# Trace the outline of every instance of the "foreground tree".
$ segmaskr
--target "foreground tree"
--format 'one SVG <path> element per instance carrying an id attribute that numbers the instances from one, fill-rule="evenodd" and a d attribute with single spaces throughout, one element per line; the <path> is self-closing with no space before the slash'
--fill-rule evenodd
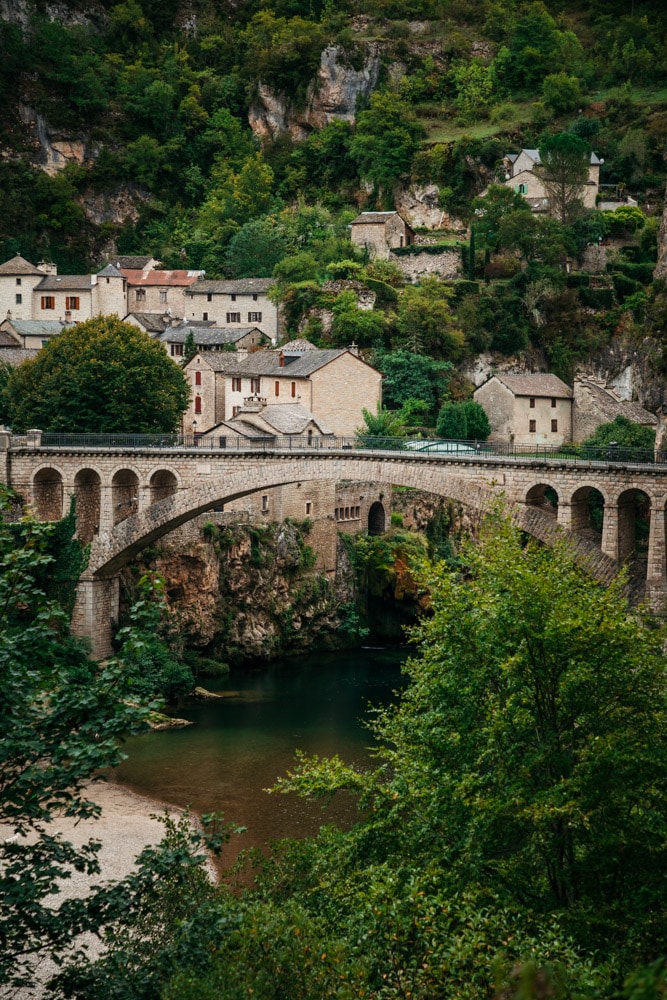
<path id="1" fill-rule="evenodd" d="M 628 607 L 622 578 L 605 590 L 582 572 L 564 543 L 552 551 L 523 540 L 501 516 L 494 516 L 483 529 L 481 547 L 467 546 L 461 556 L 463 572 L 437 568 L 427 574 L 432 613 L 413 634 L 421 652 L 408 666 L 411 682 L 397 707 L 379 711 L 375 732 L 382 739 L 377 770 L 369 775 L 344 766 L 340 760 L 304 762 L 284 787 L 306 794 L 330 794 L 341 787 L 355 791 L 368 812 L 348 840 L 350 874 L 385 871 L 384 886 L 396 910 L 440 905 L 450 915 L 465 897 L 490 910 L 495 928 L 483 946 L 489 955 L 532 957 L 515 936 L 497 937 L 511 911 L 520 916 L 514 928 L 533 928 L 533 959 L 558 925 L 580 955 L 593 953 L 608 994 L 633 967 L 658 958 L 667 948 L 667 889 L 655 875 L 667 863 L 667 760 L 664 628 Z M 434 915 L 414 932 L 410 955 L 428 965 L 439 987 L 416 995 L 465 995 L 455 992 L 451 965 L 433 969 L 432 954 L 445 946 L 439 936 L 453 925 Z M 582 994 L 588 973 L 575 961 L 569 968 Z M 417 882 L 425 895 L 417 905 L 411 895 Z M 481 964 L 473 961 L 473 975 L 480 975 Z M 337 877 L 346 870 L 338 857 Z"/>
<path id="2" fill-rule="evenodd" d="M 542 180 L 549 200 L 551 212 L 557 220 L 563 224 L 569 224 L 582 212 L 584 191 L 588 176 L 590 157 L 589 145 L 573 133 L 561 133 L 547 138 L 540 147 L 540 163 L 534 170 Z"/>
<path id="3" fill-rule="evenodd" d="M 36 357 L 16 368 L 9 377 L 5 397 L 13 429 L 21 431 L 34 427 L 53 432 L 158 433 L 176 430 L 188 400 L 189 388 L 181 369 L 168 356 L 162 344 L 151 339 L 137 327 L 111 316 L 95 318 L 71 327 L 49 342 Z"/>

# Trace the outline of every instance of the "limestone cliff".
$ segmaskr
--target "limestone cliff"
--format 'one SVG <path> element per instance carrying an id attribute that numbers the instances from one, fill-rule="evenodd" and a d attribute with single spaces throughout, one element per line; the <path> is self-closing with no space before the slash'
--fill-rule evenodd
<path id="1" fill-rule="evenodd" d="M 321 128 L 335 118 L 350 121 L 354 120 L 358 100 L 368 98 L 377 85 L 380 67 L 379 51 L 376 45 L 368 44 L 365 48 L 364 58 L 360 69 L 356 69 L 347 62 L 344 51 L 338 46 L 327 46 L 321 54 L 320 64 L 316 77 L 309 85 L 303 107 L 296 106 L 287 95 L 276 92 L 263 83 L 259 83 L 256 95 L 249 109 L 249 123 L 254 133 L 262 140 L 274 141 L 281 134 L 288 133 L 296 140 L 304 139 L 312 130 Z"/>
<path id="2" fill-rule="evenodd" d="M 660 279 L 667 280 L 667 191 L 666 194 L 666 200 L 658 236 L 658 259 L 654 273 L 654 279 Z"/>
<path id="3" fill-rule="evenodd" d="M 308 526 L 286 521 L 279 525 L 206 524 L 199 540 L 172 541 L 149 551 L 134 572 L 150 569 L 164 576 L 169 607 L 185 645 L 216 659 L 232 663 L 318 649 L 341 648 L 355 640 L 348 624 L 355 597 L 354 573 L 341 546 L 336 574 L 333 579 L 314 570 L 315 554 L 306 541 Z M 132 600 L 132 573 L 125 573 L 126 599 Z M 341 609 L 349 627 L 341 631 Z"/>

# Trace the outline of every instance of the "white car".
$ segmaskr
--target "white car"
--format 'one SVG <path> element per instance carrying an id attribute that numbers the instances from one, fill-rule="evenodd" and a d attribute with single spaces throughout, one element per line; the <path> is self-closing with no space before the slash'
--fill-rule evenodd
<path id="1" fill-rule="evenodd" d="M 404 441 L 403 447 L 412 451 L 441 454 L 477 455 L 477 449 L 466 444 L 456 441 L 443 441 L 422 439 Z"/>

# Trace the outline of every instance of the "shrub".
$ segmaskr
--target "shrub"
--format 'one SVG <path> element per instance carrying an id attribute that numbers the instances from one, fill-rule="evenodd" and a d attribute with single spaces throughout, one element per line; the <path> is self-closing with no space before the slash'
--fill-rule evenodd
<path id="1" fill-rule="evenodd" d="M 606 288 L 587 288 L 583 287 L 579 289 L 579 298 L 583 306 L 598 311 L 605 311 L 611 309 L 614 304 L 613 293 L 612 289 Z"/>

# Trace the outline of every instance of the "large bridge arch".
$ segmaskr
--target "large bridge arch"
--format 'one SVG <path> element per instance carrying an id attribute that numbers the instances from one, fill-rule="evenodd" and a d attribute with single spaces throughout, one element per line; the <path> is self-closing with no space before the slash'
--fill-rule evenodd
<path id="1" fill-rule="evenodd" d="M 394 460 L 352 459 L 344 460 L 318 459 L 308 457 L 246 467 L 230 474 L 226 468 L 224 474 L 181 490 L 129 516 L 95 539 L 91 548 L 89 571 L 93 576 L 106 577 L 116 573 L 145 547 L 182 524 L 220 504 L 225 504 L 258 491 L 305 481 L 337 480 L 372 481 L 385 484 L 412 487 L 446 497 L 481 510 L 487 510 L 494 495 L 499 496 L 500 491 L 482 478 L 478 484 L 461 476 L 459 467 L 453 463 L 445 468 L 439 463 L 419 464 Z"/>

